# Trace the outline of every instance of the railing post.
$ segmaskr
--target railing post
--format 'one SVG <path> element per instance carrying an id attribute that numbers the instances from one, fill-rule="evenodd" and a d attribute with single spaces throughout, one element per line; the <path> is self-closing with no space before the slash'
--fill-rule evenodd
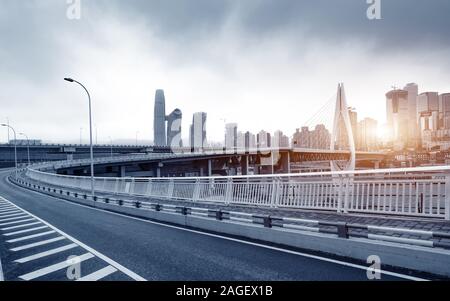
<path id="1" fill-rule="evenodd" d="M 280 189 L 279 188 L 280 184 L 280 180 L 277 178 L 273 178 L 272 183 L 272 189 L 271 202 L 270 207 L 278 207 L 279 203 L 279 193 Z"/>
<path id="2" fill-rule="evenodd" d="M 168 198 L 172 198 L 173 197 L 174 187 L 174 180 L 172 179 L 170 179 L 169 184 L 168 190 L 168 194 L 167 196 Z"/>
<path id="3" fill-rule="evenodd" d="M 445 218 L 446 220 L 450 220 L 450 176 L 446 176 L 445 179 L 446 179 L 446 183 L 445 188 L 446 186 L 445 193 Z"/>
<path id="4" fill-rule="evenodd" d="M 342 176 L 340 175 L 338 175 L 336 183 L 337 189 L 337 199 L 338 197 L 337 204 L 337 211 L 339 214 L 342 210 L 342 197 L 343 183 Z"/>
<path id="5" fill-rule="evenodd" d="M 226 204 L 230 204 L 232 202 L 233 192 L 233 182 L 231 178 L 228 178 L 227 181 L 226 187 L 225 202 Z"/>
<path id="6" fill-rule="evenodd" d="M 194 185 L 193 197 L 192 201 L 195 202 L 199 201 L 200 197 L 200 179 L 197 179 Z"/>
<path id="7" fill-rule="evenodd" d="M 153 187 L 153 183 L 152 179 L 149 179 L 148 183 L 147 184 L 147 196 L 151 196 L 152 195 Z"/>
<path id="8" fill-rule="evenodd" d="M 343 211 L 344 213 L 348 213 L 349 201 L 351 185 L 350 184 L 350 176 L 344 176 L 343 178 L 344 196 L 344 206 Z"/>

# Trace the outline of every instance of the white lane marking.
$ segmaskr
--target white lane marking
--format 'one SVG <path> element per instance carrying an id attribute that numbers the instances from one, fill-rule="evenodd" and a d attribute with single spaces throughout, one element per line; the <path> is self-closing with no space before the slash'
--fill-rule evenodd
<path id="1" fill-rule="evenodd" d="M 60 236 L 55 238 L 54 238 L 38 242 L 21 246 L 13 248 L 10 249 L 10 251 L 16 252 L 20 251 L 25 250 L 39 246 L 46 245 L 55 242 L 63 240 L 67 239 L 66 238 L 62 236 Z"/>
<path id="2" fill-rule="evenodd" d="M 63 269 L 72 265 L 72 263 L 66 260 L 64 261 L 47 267 L 19 276 L 19 278 L 27 281 L 35 279 L 46 275 L 59 270 Z M 86 253 L 78 257 L 79 262 L 82 262 L 95 257 L 92 253 Z"/>
<path id="3" fill-rule="evenodd" d="M 24 216 L 9 218 L 5 219 L 1 219 L 0 222 L 12 221 L 15 220 L 22 219 L 27 217 L 25 214 Z"/>
<path id="4" fill-rule="evenodd" d="M 6 218 L 15 217 L 21 216 L 25 216 L 27 214 L 20 212 L 22 213 L 18 213 L 10 214 L 4 216 L 0 216 L 0 221 L 6 221 L 5 217 Z"/>
<path id="5" fill-rule="evenodd" d="M 13 214 L 21 212 L 20 210 L 8 210 L 10 211 L 0 212 L 0 218 L 6 215 Z"/>
<path id="6" fill-rule="evenodd" d="M 17 208 L 11 207 L 9 208 L 0 210 L 0 212 L 1 214 L 13 211 L 20 211 L 16 209 Z"/>
<path id="7" fill-rule="evenodd" d="M 117 271 L 117 269 L 112 266 L 108 266 L 91 274 L 90 274 L 79 279 L 76 281 L 97 281 L 103 278 L 108 276 Z"/>
<path id="8" fill-rule="evenodd" d="M 75 206 L 83 207 L 89 209 L 123 217 L 143 222 L 180 230 L 221 239 L 227 240 L 272 250 L 318 260 L 333 263 L 339 265 L 350 267 L 367 271 L 368 267 L 343 261 L 328 258 L 290 250 L 252 242 L 220 235 L 180 227 L 148 220 L 110 211 L 72 202 L 52 196 L 41 193 L 33 190 L 29 190 L 25 188 L 21 189 L 43 196 L 44 196 Z M 380 270 L 381 274 L 414 281 L 429 281 L 426 279 L 384 270 Z"/>
<path id="9" fill-rule="evenodd" d="M 131 278 L 137 281 L 146 281 L 146 279 L 144 278 L 115 261 L 99 252 L 83 243 L 59 229 L 53 226 L 47 222 L 24 209 L 18 206 L 6 199 L 0 196 L 0 200 L 1 199 L 10 203 L 21 210 L 37 220 L 42 222 L 42 223 L 55 231 L 52 232 L 56 232 L 75 243 L 82 248 L 89 252 L 93 254 L 97 257 L 111 265 L 117 269 Z M 10 242 L 12 241 L 7 241 Z"/>
<path id="10" fill-rule="evenodd" d="M 25 233 L 31 232 L 48 228 L 47 226 L 39 226 L 41 227 L 37 227 L 23 230 L 16 231 L 14 232 L 4 233 L 3 236 L 12 236 Z"/>
<path id="11" fill-rule="evenodd" d="M 15 210 L 17 211 L 15 213 L 7 212 L 9 213 L 0 214 L 0 218 L 5 218 L 19 215 L 24 214 L 24 213 L 19 210 Z"/>
<path id="12" fill-rule="evenodd" d="M 48 235 L 57 232 L 53 230 L 52 230 L 50 231 L 49 231 L 32 235 L 27 236 L 18 238 L 17 239 L 7 240 L 8 243 L 13 243 L 18 242 L 35 238 Z"/>
<path id="13" fill-rule="evenodd" d="M 34 222 L 32 223 L 25 224 L 23 225 L 13 226 L 5 228 L 0 229 L 0 231 L 7 231 L 17 229 L 28 227 L 33 225 L 42 224 L 39 222 Z"/>
<path id="14" fill-rule="evenodd" d="M 74 243 L 68 245 L 57 248 L 43 252 L 39 253 L 29 256 L 15 260 L 13 261 L 19 263 L 24 263 L 38 259 L 52 255 L 68 250 L 79 246 Z"/>
<path id="15" fill-rule="evenodd" d="M 23 220 L 19 221 L 16 221 L 4 223 L 0 224 L 0 226 L 5 226 L 15 224 L 19 224 L 25 222 L 34 221 L 34 219 L 32 218 Z"/>
<path id="16" fill-rule="evenodd" d="M 1 206 L 0 208 L 0 211 L 7 210 L 12 209 L 10 208 L 15 208 L 13 206 L 9 205 L 5 206 Z"/>

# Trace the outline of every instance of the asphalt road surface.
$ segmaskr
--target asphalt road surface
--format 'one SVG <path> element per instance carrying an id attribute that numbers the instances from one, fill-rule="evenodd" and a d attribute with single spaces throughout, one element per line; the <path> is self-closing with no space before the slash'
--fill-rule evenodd
<path id="1" fill-rule="evenodd" d="M 213 281 L 230 280 L 234 281 L 309 280 L 368 280 L 366 267 L 346 262 L 260 244 L 256 243 L 153 222 L 86 207 L 17 187 L 7 181 L 7 172 L 0 170 L 0 257 L 4 280 L 71 280 L 75 279 L 86 280 L 161 280 L 183 281 L 196 280 Z M 412 277 L 395 273 L 382 275 L 382 280 L 416 280 Z"/>

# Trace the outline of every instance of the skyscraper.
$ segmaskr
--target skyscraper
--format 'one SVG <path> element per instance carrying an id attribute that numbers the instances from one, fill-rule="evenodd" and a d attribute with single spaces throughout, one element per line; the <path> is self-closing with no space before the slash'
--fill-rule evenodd
<path id="1" fill-rule="evenodd" d="M 408 91 L 396 89 L 395 90 L 389 91 L 386 95 L 387 123 L 389 134 L 389 139 L 393 144 L 395 149 L 402 149 L 407 146 L 409 135 L 409 125 L 412 123 L 409 119 Z M 412 122 L 416 122 L 414 118 Z"/>
<path id="2" fill-rule="evenodd" d="M 439 101 L 440 113 L 442 114 L 441 118 L 442 120 L 441 124 L 443 129 L 450 129 L 450 93 L 445 93 L 440 95 L 439 96 Z"/>
<path id="3" fill-rule="evenodd" d="M 166 135 L 166 130 L 165 123 L 166 119 L 165 110 L 165 98 L 163 90 L 157 90 L 155 95 L 154 116 L 154 144 L 157 146 L 167 146 Z"/>
<path id="4" fill-rule="evenodd" d="M 358 128 L 357 147 L 359 150 L 366 151 L 373 151 L 377 150 L 378 142 L 377 136 L 378 122 L 375 120 L 370 118 L 366 118 L 358 123 Z"/>
<path id="5" fill-rule="evenodd" d="M 182 113 L 180 109 L 175 109 L 172 113 L 167 116 L 167 146 L 174 147 L 182 147 L 182 139 L 181 135 L 182 123 Z"/>
<path id="6" fill-rule="evenodd" d="M 258 133 L 257 138 L 257 146 L 259 149 L 270 148 L 271 146 L 271 134 L 263 130 L 262 130 Z"/>
<path id="7" fill-rule="evenodd" d="M 339 149 L 343 150 L 349 148 L 349 143 L 346 130 L 345 129 L 345 125 L 343 120 L 340 120 L 339 125 L 340 129 L 339 132 L 339 136 L 337 141 L 337 145 Z M 354 108 L 349 107 L 348 110 L 352 131 L 354 141 L 356 141 L 357 133 L 357 123 L 358 117 L 357 113 Z"/>
<path id="8" fill-rule="evenodd" d="M 228 123 L 227 125 L 226 123 L 225 142 L 225 146 L 227 150 L 232 150 L 236 148 L 237 146 L 237 124 L 235 123 Z"/>
<path id="9" fill-rule="evenodd" d="M 189 137 L 190 142 L 190 146 L 195 150 L 203 149 L 206 145 L 207 141 L 206 136 L 206 127 L 207 113 L 203 112 L 198 112 L 193 114 L 193 119 L 192 124 L 190 127 L 190 139 Z"/>
<path id="10" fill-rule="evenodd" d="M 407 98 L 408 106 L 408 116 L 409 120 L 408 131 L 408 146 L 413 147 L 417 147 L 420 143 L 420 139 L 418 122 L 417 105 L 418 89 L 418 85 L 414 83 L 410 83 L 405 86 L 404 90 L 408 92 Z"/>

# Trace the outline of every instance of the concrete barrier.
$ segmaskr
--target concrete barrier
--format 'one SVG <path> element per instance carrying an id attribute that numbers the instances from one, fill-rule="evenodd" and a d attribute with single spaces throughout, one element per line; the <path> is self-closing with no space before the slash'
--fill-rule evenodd
<path id="1" fill-rule="evenodd" d="M 131 216 L 217 233 L 239 237 L 317 252 L 359 260 L 365 262 L 369 256 L 376 255 L 380 257 L 382 265 L 401 268 L 443 276 L 450 277 L 450 250 L 431 248 L 378 241 L 361 238 L 340 238 L 335 235 L 278 228 L 269 228 L 256 224 L 249 224 L 227 221 L 219 221 L 215 219 L 177 213 L 172 213 L 117 205 L 117 200 L 112 200 L 108 203 L 86 199 L 80 194 L 76 197 L 50 191 L 31 188 L 22 183 L 15 183 L 27 189 L 32 189 L 48 195 L 89 206 Z"/>

